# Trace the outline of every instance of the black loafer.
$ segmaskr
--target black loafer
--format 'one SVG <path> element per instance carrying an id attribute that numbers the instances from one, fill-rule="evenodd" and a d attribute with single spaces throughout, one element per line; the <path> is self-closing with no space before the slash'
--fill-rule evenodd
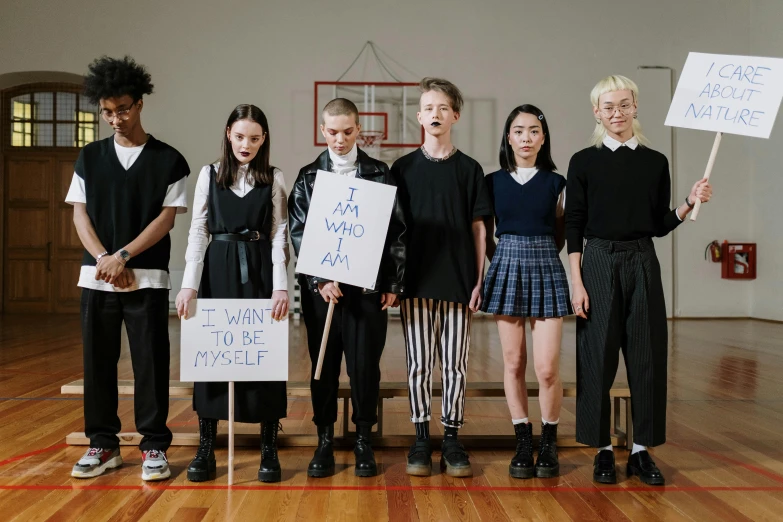
<path id="1" fill-rule="evenodd" d="M 594 463 L 593 481 L 606 484 L 615 484 L 617 481 L 614 452 L 611 450 L 602 450 L 595 456 Z"/>
<path id="2" fill-rule="evenodd" d="M 636 474 L 642 482 L 648 485 L 665 485 L 665 480 L 661 472 L 657 467 L 651 457 L 647 450 L 642 450 L 630 456 L 627 465 L 627 472 L 628 478 Z"/>

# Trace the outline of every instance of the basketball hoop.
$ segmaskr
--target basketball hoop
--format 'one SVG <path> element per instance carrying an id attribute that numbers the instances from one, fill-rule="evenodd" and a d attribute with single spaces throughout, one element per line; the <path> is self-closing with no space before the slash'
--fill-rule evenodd
<path id="1" fill-rule="evenodd" d="M 385 137 L 385 133 L 381 131 L 362 130 L 357 137 L 357 143 L 360 148 L 371 157 L 375 159 L 380 159 L 381 150 L 381 146 Z"/>

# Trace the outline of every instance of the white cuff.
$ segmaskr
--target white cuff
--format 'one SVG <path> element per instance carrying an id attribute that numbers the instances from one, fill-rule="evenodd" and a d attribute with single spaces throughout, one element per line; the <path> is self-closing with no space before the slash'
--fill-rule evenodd
<path id="1" fill-rule="evenodd" d="M 204 263 L 188 262 L 187 261 L 184 273 L 181 288 L 188 288 L 198 290 L 203 271 Z"/>
<path id="2" fill-rule="evenodd" d="M 288 280 L 287 269 L 285 263 L 278 264 L 273 264 L 273 290 L 276 291 L 280 290 L 287 291 L 288 289 Z"/>

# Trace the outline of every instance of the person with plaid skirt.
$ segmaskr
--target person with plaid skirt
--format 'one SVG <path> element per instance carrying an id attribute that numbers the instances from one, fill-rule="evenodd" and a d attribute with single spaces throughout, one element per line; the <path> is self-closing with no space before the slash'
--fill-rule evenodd
<path id="1" fill-rule="evenodd" d="M 526 103 L 514 109 L 506 120 L 500 150 L 501 169 L 487 177 L 494 204 L 497 245 L 488 233 L 487 253 L 491 262 L 485 281 L 482 311 L 495 315 L 504 358 L 504 389 L 517 440 L 516 451 L 509 467 L 509 474 L 514 478 L 554 477 L 559 475 L 556 437 L 563 392 L 559 371 L 559 362 L 563 317 L 572 313 L 565 270 L 558 255 L 564 244 L 564 208 L 566 179 L 555 171 L 556 167 L 551 157 L 551 138 L 547 121 L 540 109 Z M 539 397 L 542 417 L 542 430 L 537 461 L 533 461 L 532 424 L 528 419 L 528 399 L 525 377 L 527 358 L 525 331 L 526 318 L 532 331 L 535 368 L 540 387 Z"/>

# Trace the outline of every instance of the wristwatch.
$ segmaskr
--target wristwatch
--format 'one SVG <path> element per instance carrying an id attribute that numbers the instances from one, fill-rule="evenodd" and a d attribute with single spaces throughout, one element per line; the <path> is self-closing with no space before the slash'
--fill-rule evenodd
<path id="1" fill-rule="evenodd" d="M 127 263 L 131 256 L 129 252 L 126 250 L 122 249 L 115 253 L 115 256 L 119 256 L 118 259 L 123 265 Z"/>
<path id="2" fill-rule="evenodd" d="M 691 203 L 688 196 L 686 196 L 685 201 L 687 205 L 691 208 L 694 208 L 695 204 L 696 203 Z"/>

